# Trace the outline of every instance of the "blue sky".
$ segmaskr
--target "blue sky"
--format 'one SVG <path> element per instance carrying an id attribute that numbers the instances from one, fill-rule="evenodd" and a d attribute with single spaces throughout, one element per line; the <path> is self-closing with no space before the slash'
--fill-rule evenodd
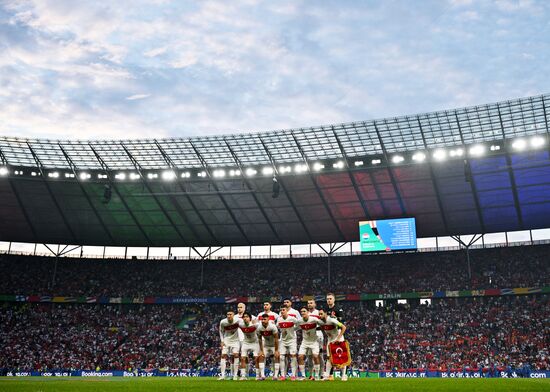
<path id="1" fill-rule="evenodd" d="M 460 107 L 550 92 L 550 1 L 480 1 L 457 0 L 415 1 L 201 1 L 191 2 L 162 0 L 102 1 L 0 1 L 0 135 L 60 139 L 117 139 L 207 135 L 280 129 L 370 119 Z"/>

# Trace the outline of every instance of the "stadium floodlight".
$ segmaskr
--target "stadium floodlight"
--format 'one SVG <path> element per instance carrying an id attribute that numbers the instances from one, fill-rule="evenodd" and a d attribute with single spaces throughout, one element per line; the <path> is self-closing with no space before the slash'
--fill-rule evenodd
<path id="1" fill-rule="evenodd" d="M 0 167 L 0 176 L 7 176 L 9 173 L 9 171 L 7 167 Z"/>
<path id="2" fill-rule="evenodd" d="M 296 173 L 299 173 L 306 172 L 308 168 L 307 165 L 303 164 L 297 164 L 294 169 Z"/>
<path id="3" fill-rule="evenodd" d="M 376 165 L 381 164 L 381 160 L 379 159 L 374 159 L 370 162 L 374 165 Z"/>
<path id="4" fill-rule="evenodd" d="M 124 173 L 118 173 L 115 175 L 115 179 L 121 180 L 125 180 L 126 178 L 126 174 Z"/>
<path id="5" fill-rule="evenodd" d="M 167 170 L 162 172 L 162 179 L 165 181 L 172 181 L 176 179 L 177 175 L 173 170 Z"/>
<path id="6" fill-rule="evenodd" d="M 190 172 L 182 172 L 180 176 L 182 178 L 190 178 L 191 174 Z"/>
<path id="7" fill-rule="evenodd" d="M 58 178 L 59 176 L 59 172 L 50 172 L 49 174 L 48 172 L 48 177 L 53 178 Z"/>
<path id="8" fill-rule="evenodd" d="M 206 177 L 207 175 L 206 171 L 202 171 L 196 174 L 198 175 L 196 176 L 201 177 Z"/>
<path id="9" fill-rule="evenodd" d="M 237 169 L 238 170 L 230 170 L 229 173 L 230 176 L 233 177 L 241 175 L 241 171 Z"/>
<path id="10" fill-rule="evenodd" d="M 361 166 L 365 165 L 364 164 L 364 162 L 362 161 L 355 161 L 354 164 L 356 167 Z"/>
<path id="11" fill-rule="evenodd" d="M 107 179 L 108 177 L 108 175 L 106 174 L 98 174 L 98 179 Z"/>
<path id="12" fill-rule="evenodd" d="M 475 156 L 480 156 L 484 154 L 485 152 L 485 146 L 481 144 L 477 144 L 469 149 L 469 151 L 470 155 Z"/>
<path id="13" fill-rule="evenodd" d="M 501 147 L 498 145 L 491 145 L 490 148 L 491 151 L 499 151 Z"/>
<path id="14" fill-rule="evenodd" d="M 213 177 L 217 178 L 221 178 L 225 177 L 226 173 L 225 170 L 221 169 L 217 169 L 212 172 Z"/>
<path id="15" fill-rule="evenodd" d="M 273 168 L 271 167 L 264 167 L 262 170 L 262 174 L 266 176 L 271 176 L 273 173 Z"/>
<path id="16" fill-rule="evenodd" d="M 281 174 L 290 173 L 292 169 L 290 166 L 283 166 L 279 168 L 279 171 Z"/>
<path id="17" fill-rule="evenodd" d="M 31 174 L 31 176 L 36 176 L 39 174 L 36 172 L 32 171 Z"/>
<path id="18" fill-rule="evenodd" d="M 246 175 L 250 177 L 253 176 L 257 174 L 257 170 L 256 170 L 252 168 L 247 168 L 245 172 Z"/>
<path id="19" fill-rule="evenodd" d="M 512 147 L 516 150 L 520 151 L 524 150 L 527 146 L 527 143 L 525 139 L 517 139 L 512 143 Z"/>
<path id="20" fill-rule="evenodd" d="M 538 148 L 544 145 L 545 144 L 545 140 L 543 137 L 539 136 L 535 136 L 530 139 L 530 143 L 531 147 L 536 148 Z"/>
<path id="21" fill-rule="evenodd" d="M 398 164 L 404 161 L 405 159 L 404 157 L 399 155 L 396 155 L 392 157 L 392 161 L 394 164 Z"/>
<path id="22" fill-rule="evenodd" d="M 313 164 L 313 167 L 312 165 L 314 171 L 320 171 L 326 167 L 322 164 L 323 163 L 317 162 Z"/>
<path id="23" fill-rule="evenodd" d="M 461 148 L 456 148 L 458 149 L 451 150 L 449 153 L 450 156 L 453 157 L 461 157 L 464 153 L 463 149 Z"/>
<path id="24" fill-rule="evenodd" d="M 131 180 L 138 180 L 140 177 L 141 176 L 137 173 L 133 173 L 133 172 L 129 174 L 130 181 Z"/>
<path id="25" fill-rule="evenodd" d="M 426 157 L 425 153 L 421 152 L 418 152 L 414 154 L 413 153 L 412 160 L 418 162 L 423 162 L 426 158 Z"/>
<path id="26" fill-rule="evenodd" d="M 79 175 L 80 180 L 85 181 L 91 178 L 91 174 L 86 172 L 81 172 Z"/>
<path id="27" fill-rule="evenodd" d="M 441 149 L 437 149 L 433 154 L 433 158 L 436 160 L 441 161 L 445 160 L 447 156 L 447 152 L 445 150 Z"/>
<path id="28" fill-rule="evenodd" d="M 344 161 L 338 161 L 333 164 L 333 168 L 338 169 L 342 169 L 346 166 L 345 165 Z"/>

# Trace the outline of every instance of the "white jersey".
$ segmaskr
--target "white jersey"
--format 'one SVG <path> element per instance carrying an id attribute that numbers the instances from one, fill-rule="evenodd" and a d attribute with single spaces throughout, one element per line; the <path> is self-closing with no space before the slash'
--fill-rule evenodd
<path id="1" fill-rule="evenodd" d="M 229 322 L 227 318 L 225 318 L 220 322 L 219 329 L 220 339 L 223 341 L 238 341 L 239 339 L 238 332 L 239 328 L 239 321 L 235 316 L 232 323 Z"/>
<path id="2" fill-rule="evenodd" d="M 277 319 L 279 316 L 278 314 L 272 311 L 267 312 L 267 313 L 269 317 L 269 321 L 275 323 Z M 265 311 L 260 313 L 259 313 L 257 317 L 258 322 L 261 322 L 262 318 L 262 316 L 266 313 Z"/>
<path id="3" fill-rule="evenodd" d="M 289 308 L 288 311 L 288 315 L 289 317 L 293 317 L 297 319 L 298 321 L 301 318 L 300 313 L 299 311 L 293 308 Z M 279 314 L 279 318 L 282 317 L 280 313 Z"/>
<path id="4" fill-rule="evenodd" d="M 243 320 L 239 320 L 239 330 L 242 331 L 244 337 L 243 342 L 244 343 L 258 343 L 257 329 L 258 325 L 250 323 L 249 325 L 245 325 L 245 323 Z"/>
<path id="5" fill-rule="evenodd" d="M 328 342 L 329 341 L 335 341 L 339 333 L 339 329 L 342 328 L 343 324 L 336 319 L 335 318 L 327 317 L 325 321 L 319 319 L 319 323 L 320 325 L 322 330 L 326 333 Z"/>
<path id="6" fill-rule="evenodd" d="M 276 325 L 281 331 L 280 335 L 282 344 L 287 345 L 292 343 L 296 344 L 297 340 L 296 331 L 296 327 L 298 320 L 294 317 L 288 316 L 285 320 L 282 316 L 277 319 Z"/>
<path id="7" fill-rule="evenodd" d="M 317 337 L 316 330 L 319 323 L 319 319 L 310 316 L 307 320 L 302 319 L 298 320 L 297 325 L 302 331 L 303 343 L 317 343 Z"/>
<path id="8" fill-rule="evenodd" d="M 239 341 L 242 342 L 244 341 L 244 335 L 241 329 L 238 329 L 238 331 Z M 243 320 L 243 316 L 237 313 L 234 317 L 238 320 Z M 254 320 L 256 319 L 255 316 L 252 316 L 252 320 Z"/>
<path id="9" fill-rule="evenodd" d="M 323 335 L 322 331 L 320 327 L 318 327 L 316 332 L 319 342 L 319 343 L 322 347 L 323 341 Z M 315 317 L 313 318 L 319 319 L 319 311 L 316 309 L 313 310 L 309 312 L 310 317 Z"/>
<path id="10" fill-rule="evenodd" d="M 258 324 L 257 332 L 260 340 L 263 336 L 265 346 L 273 347 L 275 344 L 274 334 L 278 334 L 278 330 L 275 324 L 271 322 L 269 322 L 267 327 L 264 327 L 263 323 Z"/>

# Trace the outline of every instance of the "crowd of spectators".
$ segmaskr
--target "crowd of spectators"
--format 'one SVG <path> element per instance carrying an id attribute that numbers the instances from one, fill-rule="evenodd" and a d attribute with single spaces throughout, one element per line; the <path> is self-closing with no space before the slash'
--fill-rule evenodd
<path id="1" fill-rule="evenodd" d="M 550 284 L 550 246 L 546 245 L 470 250 L 470 276 L 465 251 L 451 251 L 331 257 L 330 262 L 331 281 L 328 285 L 328 259 L 323 258 L 233 260 L 117 260 L 59 258 L 56 267 L 54 257 L 0 255 L 0 268 L 4 276 L 0 283 L 0 294 L 15 295 L 103 296 L 118 297 L 171 296 L 255 296 L 294 295 L 298 296 L 329 291 L 340 293 L 387 293 L 434 290 L 456 290 L 525 287 L 539 287 Z"/>
<path id="2" fill-rule="evenodd" d="M 412 307 L 405 305 L 383 307 L 376 311 L 370 311 L 350 321 L 352 341 L 361 341 L 360 345 L 355 345 L 355 360 L 359 366 L 374 369 L 414 369 L 418 368 L 443 370 L 468 368 L 472 369 L 509 366 L 520 368 L 527 364 L 533 369 L 550 369 L 550 303 L 547 296 L 536 297 L 514 296 L 512 297 L 495 297 L 435 300 L 431 306 L 422 306 Z"/>
<path id="3" fill-rule="evenodd" d="M 237 260 L 108 260 L 61 258 L 57 260 L 45 257 L 0 255 L 0 294 L 15 295 L 106 296 L 110 297 L 181 296 L 206 297 L 235 296 L 299 296 L 333 291 L 337 293 L 393 293 L 397 292 L 526 287 L 542 287 L 550 284 L 550 246 L 539 246 L 470 250 L 470 270 L 467 265 L 465 251 L 413 253 L 331 257 L 331 285 L 328 284 L 328 260 L 324 258 Z M 199 304 L 187 305 L 133 305 L 0 303 L 0 369 L 216 369 L 219 362 L 218 322 L 224 315 L 228 305 Z M 420 305 L 416 299 L 404 305 L 390 299 L 377 308 L 374 302 L 350 302 L 343 304 L 353 358 L 353 368 L 366 370 L 395 369 L 457 369 L 496 366 L 529 366 L 535 369 L 549 369 L 550 325 L 550 303 L 547 294 L 521 296 L 433 299 L 432 305 Z M 259 313 L 259 305 L 253 305 L 252 312 Z"/>
<path id="4" fill-rule="evenodd" d="M 144 305 L 10 304 L 0 305 L 0 369 L 41 370 L 65 369 L 122 370 L 145 369 L 217 369 L 219 362 L 219 339 L 217 330 L 220 319 L 224 317 L 228 305 Z M 350 343 L 353 359 L 352 367 L 361 370 L 416 369 L 458 370 L 509 366 L 519 368 L 527 365 L 533 369 L 549 370 L 550 324 L 550 300 L 548 295 L 540 295 L 443 299 L 434 299 L 431 305 L 420 305 L 417 301 L 401 305 L 391 300 L 378 307 L 372 302 L 350 302 L 343 304 L 347 338 Z M 261 307 L 257 304 L 251 307 L 252 313 L 258 313 Z"/>
<path id="5" fill-rule="evenodd" d="M 189 369 L 212 363 L 219 358 L 217 336 L 212 326 L 218 315 L 209 307 L 143 305 L 139 306 L 73 305 L 28 304 L 17 306 L 5 305 L 0 311 L 0 319 L 3 327 L 0 333 L 0 368 L 21 369 L 98 369 L 125 370 L 135 368 L 182 368 Z M 178 324 L 188 314 L 194 314 L 198 319 L 188 328 L 179 328 Z"/>

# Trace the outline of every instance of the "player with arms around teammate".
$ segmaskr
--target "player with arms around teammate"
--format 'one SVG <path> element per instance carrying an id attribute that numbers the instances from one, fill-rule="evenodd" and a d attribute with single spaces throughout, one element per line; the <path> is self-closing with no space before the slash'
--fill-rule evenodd
<path id="1" fill-rule="evenodd" d="M 343 341 L 344 337 L 343 336 L 346 330 L 346 326 L 336 319 L 328 316 L 327 312 L 321 308 L 319 311 L 319 323 L 322 329 L 325 333 L 327 337 L 327 347 L 330 343 L 335 342 Z M 332 364 L 330 360 L 330 350 L 327 349 L 327 354 L 329 358 L 327 358 L 325 371 L 324 376 L 325 381 L 329 378 L 330 372 L 332 368 Z M 342 381 L 347 381 L 346 368 L 345 366 L 342 370 Z"/>
<path id="2" fill-rule="evenodd" d="M 239 327 L 239 320 L 236 318 L 233 310 L 229 310 L 226 314 L 227 317 L 222 320 L 219 325 L 219 332 L 221 343 L 221 356 L 220 369 L 221 373 L 219 380 L 225 380 L 226 362 L 230 354 L 233 358 L 233 367 L 232 371 L 234 380 L 238 378 L 240 342 L 238 333 Z"/>
<path id="3" fill-rule="evenodd" d="M 259 313 L 257 317 L 257 321 L 261 321 L 263 317 L 263 315 L 267 314 L 270 322 L 271 320 L 274 324 L 279 316 L 279 315 L 271 310 L 273 308 L 272 307 L 271 303 L 267 301 L 263 303 L 263 312 Z"/>
<path id="4" fill-rule="evenodd" d="M 323 333 L 320 327 L 318 327 L 316 333 L 319 346 L 320 350 L 319 357 L 320 365 L 320 369 L 323 369 L 324 367 L 323 353 L 324 337 Z M 313 298 L 307 301 L 307 308 L 310 316 L 315 318 L 319 318 L 319 312 L 316 302 Z M 309 362 L 312 363 L 311 357 Z M 312 375 L 309 379 L 313 379 Z"/>
<path id="5" fill-rule="evenodd" d="M 258 325 L 252 322 L 252 317 L 250 313 L 244 312 L 242 316 L 242 320 L 239 321 L 239 328 L 242 332 L 244 336 L 241 348 L 241 375 L 240 380 L 247 380 L 247 361 L 249 352 L 252 352 L 255 362 L 257 364 L 260 351 L 257 330 Z M 260 378 L 260 373 L 258 368 L 256 367 L 255 371 L 257 380 Z"/>
<path id="6" fill-rule="evenodd" d="M 288 310 L 288 316 L 298 319 L 300 318 L 300 312 L 292 307 L 292 301 L 288 298 L 287 298 L 283 300 L 283 306 L 287 308 Z"/>
<path id="7" fill-rule="evenodd" d="M 298 353 L 298 357 L 299 367 L 301 375 L 300 380 L 305 380 L 305 358 L 308 353 L 311 353 L 313 360 L 313 375 L 316 380 L 320 380 L 319 348 L 316 331 L 319 324 L 319 319 L 310 316 L 306 306 L 300 309 L 301 317 L 297 324 L 302 332 L 302 341 Z"/>
<path id="8" fill-rule="evenodd" d="M 269 314 L 265 312 L 262 316 L 261 321 L 257 328 L 259 341 L 260 353 L 260 375 L 262 379 L 265 379 L 265 364 L 268 358 L 272 356 L 274 357 L 274 369 L 273 380 L 277 380 L 279 374 L 280 366 L 279 343 L 279 335 L 278 330 L 275 324 L 269 320 Z"/>
<path id="9" fill-rule="evenodd" d="M 283 305 L 280 310 L 280 316 L 277 320 L 276 324 L 280 331 L 280 342 L 279 346 L 280 358 L 280 367 L 281 375 L 279 380 L 285 380 L 287 374 L 286 361 L 288 356 L 291 364 L 291 380 L 296 380 L 297 364 L 297 360 L 296 356 L 297 352 L 297 341 L 296 328 L 298 320 L 294 317 L 289 316 L 287 307 Z"/>

